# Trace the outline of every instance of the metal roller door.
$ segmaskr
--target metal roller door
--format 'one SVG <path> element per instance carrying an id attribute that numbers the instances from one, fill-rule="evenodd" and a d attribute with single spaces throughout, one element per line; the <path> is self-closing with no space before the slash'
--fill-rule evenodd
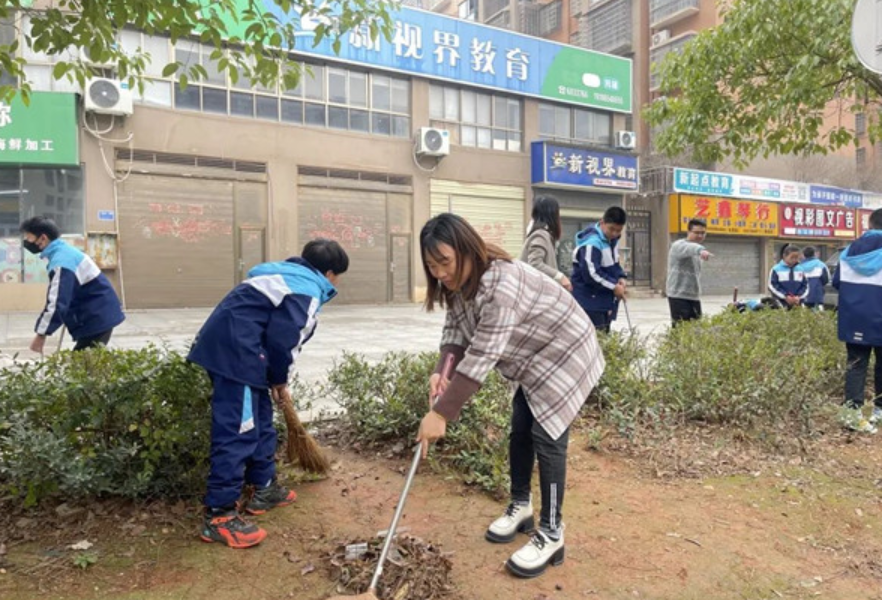
<path id="1" fill-rule="evenodd" d="M 755 238 L 749 239 L 715 238 L 711 237 L 703 244 L 715 256 L 710 260 L 702 264 L 701 281 L 703 295 L 731 295 L 734 287 L 738 287 L 739 295 L 750 294 L 765 294 L 765 278 L 761 271 L 760 242 Z"/>
<path id="2" fill-rule="evenodd" d="M 119 188 L 119 219 L 121 250 L 127 307 L 138 308 L 200 307 L 215 305 L 234 285 L 233 182 L 142 174 L 132 174 Z"/>
<path id="3" fill-rule="evenodd" d="M 388 233 L 386 223 L 386 193 L 375 191 L 309 187 L 300 185 L 298 189 L 299 237 L 303 242 L 320 237 L 337 240 L 344 247 L 350 259 L 349 269 L 339 283 L 340 301 L 347 303 L 386 303 L 388 298 Z"/>
<path id="4" fill-rule="evenodd" d="M 433 216 L 445 212 L 453 212 L 465 218 L 479 233 L 486 242 L 497 244 L 516 258 L 520 253 L 525 235 L 525 190 L 519 187 L 470 184 L 440 180 L 431 180 L 431 212 Z"/>

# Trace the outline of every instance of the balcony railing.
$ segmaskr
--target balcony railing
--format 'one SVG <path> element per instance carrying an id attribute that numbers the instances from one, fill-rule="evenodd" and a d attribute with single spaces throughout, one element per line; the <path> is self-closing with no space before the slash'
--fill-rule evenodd
<path id="1" fill-rule="evenodd" d="M 650 0 L 650 26 L 654 28 L 663 27 L 687 17 L 698 13 L 700 9 L 700 0 Z"/>
<path id="2" fill-rule="evenodd" d="M 673 40 L 663 45 L 657 46 L 650 50 L 650 90 L 657 90 L 660 84 L 660 78 L 657 71 L 657 65 L 660 64 L 664 57 L 671 52 L 680 52 L 687 43 L 696 37 L 696 34 L 693 32 Z"/>
<path id="3" fill-rule="evenodd" d="M 580 22 L 580 27 L 586 27 L 587 31 L 583 37 L 586 41 L 586 47 L 602 52 L 613 53 L 625 53 L 630 51 L 632 47 L 632 27 L 631 0 L 614 0 L 592 9 Z"/>

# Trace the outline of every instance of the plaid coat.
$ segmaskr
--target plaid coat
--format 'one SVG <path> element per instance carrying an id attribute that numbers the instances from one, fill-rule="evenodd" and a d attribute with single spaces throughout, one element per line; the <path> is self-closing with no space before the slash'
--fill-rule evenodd
<path id="1" fill-rule="evenodd" d="M 467 302 L 458 294 L 448 309 L 441 342 L 442 354 L 451 353 L 460 358 L 451 384 L 435 406 L 435 410 L 450 420 L 455 419 L 464 404 L 493 368 L 523 388 L 534 417 L 553 439 L 559 438 L 567 429 L 603 373 L 605 362 L 592 324 L 571 294 L 551 279 L 524 263 L 495 260 L 482 277 L 476 297 Z"/>

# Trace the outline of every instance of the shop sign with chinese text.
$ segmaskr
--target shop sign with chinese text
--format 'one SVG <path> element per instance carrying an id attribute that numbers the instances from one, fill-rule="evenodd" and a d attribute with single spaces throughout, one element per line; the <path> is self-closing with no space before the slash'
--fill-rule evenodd
<path id="1" fill-rule="evenodd" d="M 0 102 L 0 164 L 27 165 L 42 165 L 75 166 L 79 164 L 78 130 L 75 95 L 65 93 L 31 92 L 29 105 L 25 105 L 20 94 L 16 94 L 10 103 Z"/>
<path id="2" fill-rule="evenodd" d="M 812 203 L 820 204 L 844 206 L 858 208 L 863 207 L 863 193 L 859 191 L 827 186 L 810 185 L 810 197 Z"/>
<path id="3" fill-rule="evenodd" d="M 678 192 L 766 201 L 809 202 L 809 185 L 803 183 L 742 175 L 678 168 L 674 168 L 673 190 Z"/>
<path id="4" fill-rule="evenodd" d="M 779 225 L 783 236 L 796 237 L 853 239 L 855 235 L 856 218 L 854 209 L 838 206 L 823 207 L 808 205 L 794 205 L 787 204 L 779 206 Z"/>
<path id="5" fill-rule="evenodd" d="M 638 160 L 636 156 L 597 151 L 592 149 L 559 145 L 541 141 L 531 143 L 532 183 L 536 185 L 543 185 L 566 188 L 594 188 L 624 191 L 636 191 L 638 187 Z"/>
<path id="6" fill-rule="evenodd" d="M 869 224 L 869 220 L 870 216 L 874 211 L 871 209 L 859 209 L 857 212 L 857 236 L 860 237 L 864 233 L 870 229 Z"/>
<path id="7" fill-rule="evenodd" d="M 778 207 L 775 203 L 679 194 L 670 196 L 670 232 L 688 232 L 688 221 L 693 218 L 706 220 L 708 233 L 725 235 L 773 237 L 778 235 Z"/>
<path id="8" fill-rule="evenodd" d="M 625 113 L 632 112 L 632 59 L 563 44 L 440 14 L 406 7 L 388 7 L 395 27 L 391 41 L 380 35 L 372 39 L 367 25 L 354 29 L 341 37 L 339 52 L 335 52 L 329 36 L 314 46 L 314 32 L 319 23 L 318 18 L 283 11 L 278 2 L 267 0 L 258 1 L 254 7 L 248 0 L 235 0 L 242 10 L 264 10 L 285 23 L 293 22 L 297 30 L 294 52 L 340 61 L 449 81 L 459 85 L 472 85 L 578 105 Z M 242 35 L 248 24 L 225 18 L 229 36 Z M 321 17 L 325 24 L 333 28 L 332 18 Z"/>

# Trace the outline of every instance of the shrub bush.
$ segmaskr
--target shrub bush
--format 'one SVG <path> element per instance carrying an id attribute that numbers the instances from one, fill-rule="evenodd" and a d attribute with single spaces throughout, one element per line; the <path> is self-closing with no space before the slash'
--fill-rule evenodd
<path id="1" fill-rule="evenodd" d="M 845 351 L 836 334 L 836 316 L 829 312 L 768 310 L 754 313 L 727 312 L 670 330 L 660 339 L 653 362 L 653 402 L 662 403 L 670 412 L 688 419 L 723 424 L 731 423 L 745 430 L 772 430 L 789 423 L 797 427 L 791 432 L 801 435 L 811 433 L 813 420 L 829 412 L 834 400 L 841 401 L 845 364 Z"/>
<path id="2" fill-rule="evenodd" d="M 390 448 L 398 444 L 411 448 L 422 418 L 428 410 L 428 381 L 437 363 L 438 356 L 438 352 L 418 354 L 388 353 L 379 363 L 371 364 L 357 354 L 346 354 L 329 374 L 325 393 L 331 395 L 345 410 L 340 425 L 351 439 L 373 445 L 381 444 Z M 435 466 L 451 468 L 462 474 L 464 480 L 495 494 L 508 493 L 508 439 L 510 428 L 510 406 L 511 392 L 502 378 L 493 372 L 457 422 L 448 427 L 446 437 L 438 443 L 430 456 Z"/>
<path id="3" fill-rule="evenodd" d="M 209 448 L 210 422 L 210 382 L 202 369 L 188 362 L 179 354 L 150 347 L 140 350 L 118 350 L 96 349 L 83 352 L 59 352 L 40 362 L 19 364 L 0 371 L 0 489 L 24 498 L 27 506 L 55 493 L 67 498 L 114 494 L 123 497 L 184 496 L 200 492 L 204 486 Z"/>

